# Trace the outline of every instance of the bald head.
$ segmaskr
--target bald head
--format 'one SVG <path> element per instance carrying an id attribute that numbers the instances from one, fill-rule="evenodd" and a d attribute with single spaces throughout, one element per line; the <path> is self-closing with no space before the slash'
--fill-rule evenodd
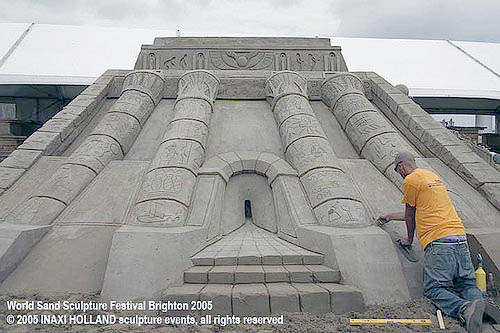
<path id="1" fill-rule="evenodd" d="M 413 156 L 410 152 L 406 151 L 405 151 L 398 153 L 395 158 L 394 169 L 395 172 L 399 173 L 402 177 L 403 179 L 408 175 L 414 171 L 417 167 L 415 160 Z"/>
<path id="2" fill-rule="evenodd" d="M 403 151 L 403 152 L 398 153 L 395 158 L 395 164 L 397 164 L 401 162 L 406 162 L 404 163 L 412 164 L 416 166 L 416 163 L 414 157 L 411 153 L 407 151 Z"/>

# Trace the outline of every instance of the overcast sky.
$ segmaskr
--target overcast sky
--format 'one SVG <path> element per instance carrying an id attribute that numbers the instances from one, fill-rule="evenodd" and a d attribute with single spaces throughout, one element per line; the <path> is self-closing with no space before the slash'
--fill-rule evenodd
<path id="1" fill-rule="evenodd" d="M 499 14 L 500 10 L 500 0 L 311 0 L 48 0 L 0 0 L 0 22 L 29 22 L 59 24 L 109 26 L 135 28 L 149 28 L 171 30 L 173 35 L 176 29 L 180 29 L 183 36 L 195 35 L 202 36 L 210 35 L 287 36 L 325 36 L 436 39 L 464 40 L 500 42 Z"/>

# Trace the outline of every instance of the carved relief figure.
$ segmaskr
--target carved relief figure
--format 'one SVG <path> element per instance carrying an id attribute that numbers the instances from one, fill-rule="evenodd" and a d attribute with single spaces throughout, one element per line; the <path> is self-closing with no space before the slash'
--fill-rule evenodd
<path id="1" fill-rule="evenodd" d="M 151 69 L 156 69 L 157 67 L 157 61 L 155 53 L 150 53 L 149 56 L 149 66 L 146 68 Z"/>
<path id="2" fill-rule="evenodd" d="M 73 163 L 82 164 L 91 167 L 95 172 L 100 172 L 109 161 L 116 159 L 122 156 L 122 152 L 120 146 L 110 138 L 95 135 L 97 136 L 90 136 L 89 139 L 85 140 L 82 144 L 68 159 L 68 163 Z"/>
<path id="3" fill-rule="evenodd" d="M 288 95 L 283 98 L 275 105 L 274 112 L 276 120 L 279 126 L 282 126 L 283 122 L 290 117 L 294 115 L 303 114 L 308 114 L 312 116 L 314 115 L 311 108 L 307 108 L 307 101 L 300 97 L 295 95 Z"/>
<path id="4" fill-rule="evenodd" d="M 164 223 L 168 225 L 177 225 L 181 224 L 184 218 L 185 213 L 181 207 L 172 208 L 167 202 L 156 200 L 146 202 L 140 204 L 140 210 L 137 215 L 138 222 L 147 223 Z"/>
<path id="5" fill-rule="evenodd" d="M 342 217 L 339 212 L 338 202 L 336 202 L 334 201 L 332 205 L 330 207 L 328 211 L 328 221 L 330 222 L 334 222 L 338 220 Z"/>
<path id="6" fill-rule="evenodd" d="M 182 139 L 180 138 L 188 139 L 192 139 L 197 141 L 204 146 L 206 137 L 208 132 L 206 125 L 197 122 L 186 120 L 178 120 L 180 121 L 171 122 L 167 129 L 164 139 L 166 141 L 172 139 Z"/>
<path id="7" fill-rule="evenodd" d="M 201 52 L 196 55 L 195 63 L 196 63 L 195 69 L 205 69 L 205 55 Z"/>
<path id="8" fill-rule="evenodd" d="M 331 52 L 327 55 L 329 56 L 325 56 L 325 70 L 328 71 L 336 71 L 336 55 L 332 52 Z"/>
<path id="9" fill-rule="evenodd" d="M 322 133 L 318 124 L 313 117 L 307 116 L 300 116 L 291 118 L 283 124 L 282 130 L 286 139 L 286 144 L 287 144 L 301 136 L 312 135 L 321 135 Z"/>
<path id="10" fill-rule="evenodd" d="M 175 140 L 176 141 L 168 141 L 163 144 L 158 151 L 151 168 L 166 166 L 183 166 L 195 169 L 200 167 L 204 158 L 204 153 L 202 148 L 199 144 L 195 142 Z"/>
<path id="11" fill-rule="evenodd" d="M 288 62 L 287 55 L 285 53 L 281 53 L 279 56 L 279 65 L 278 70 L 287 70 L 288 68 Z"/>
<path id="12" fill-rule="evenodd" d="M 310 66 L 311 64 L 310 70 L 313 71 L 315 70 L 316 65 L 319 61 L 318 57 L 317 59 L 313 54 L 308 54 L 308 55 L 310 59 Z"/>
<path id="13" fill-rule="evenodd" d="M 22 203 L 19 207 L 15 209 L 12 218 L 12 222 L 20 224 L 28 224 L 32 221 L 34 221 L 39 209 L 40 209 L 43 199 L 38 197 L 33 197 Z"/>
<path id="14" fill-rule="evenodd" d="M 187 60 L 187 54 L 184 54 L 179 61 L 179 66 L 180 64 L 181 69 L 187 69 L 188 65 Z"/>
<path id="15" fill-rule="evenodd" d="M 363 210 L 361 203 L 354 201 L 339 199 L 341 200 L 336 200 L 330 201 L 319 207 L 327 206 L 323 208 L 322 207 L 323 213 L 318 212 L 320 215 L 321 223 L 324 224 L 337 227 L 345 227 L 350 228 L 355 227 L 366 226 L 370 224 Z"/>
<path id="16" fill-rule="evenodd" d="M 164 67 L 166 70 L 173 69 L 175 68 L 175 64 L 174 62 L 176 58 L 175 56 L 172 56 L 164 62 Z"/>
<path id="17" fill-rule="evenodd" d="M 273 61 L 273 54 L 268 52 L 250 51 L 214 51 L 210 53 L 210 59 L 215 68 L 220 69 L 244 69 L 249 70 L 272 69 Z"/>
<path id="18" fill-rule="evenodd" d="M 298 65 L 299 70 L 302 70 L 303 68 L 304 61 L 301 57 L 301 55 L 302 54 L 298 53 L 296 55 L 296 61 Z"/>
<path id="19" fill-rule="evenodd" d="M 147 197 L 164 195 L 173 194 L 177 194 L 182 190 L 183 186 L 183 178 L 176 170 L 158 169 L 151 172 L 147 175 L 144 183 L 142 188 L 143 196 Z"/>
<path id="20" fill-rule="evenodd" d="M 70 192 L 71 190 L 71 173 L 70 175 L 71 170 L 70 170 L 68 165 L 63 165 L 58 171 L 55 175 L 55 179 L 53 179 L 53 185 L 59 189 L 60 190 L 66 192 Z"/>
<path id="21" fill-rule="evenodd" d="M 381 160 L 388 158 L 394 159 L 398 153 L 397 144 L 391 138 L 385 137 L 378 137 L 370 141 L 371 148 L 375 153 L 377 157 Z"/>
<path id="22" fill-rule="evenodd" d="M 311 192 L 317 201 L 319 201 L 330 198 L 336 194 L 340 186 L 345 186 L 344 182 L 340 181 L 343 175 L 341 171 L 329 170 L 328 171 L 318 172 L 312 174 L 304 177 L 303 182 L 307 187 L 311 186 L 313 188 Z"/>
<path id="23" fill-rule="evenodd" d="M 360 134 L 364 134 L 365 135 L 384 127 L 382 125 L 369 121 L 365 116 L 361 115 L 352 122 L 353 127 L 357 128 Z"/>

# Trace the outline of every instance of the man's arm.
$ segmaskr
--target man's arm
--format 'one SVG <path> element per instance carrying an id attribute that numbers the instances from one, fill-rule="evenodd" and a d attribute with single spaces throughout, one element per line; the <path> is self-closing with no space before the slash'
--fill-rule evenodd
<path id="1" fill-rule="evenodd" d="M 405 211 L 405 219 L 407 230 L 407 239 L 402 239 L 402 244 L 405 245 L 411 245 L 413 241 L 415 228 L 415 214 L 416 208 L 408 204 L 406 204 Z"/>
<path id="2" fill-rule="evenodd" d="M 405 212 L 393 212 L 379 217 L 378 220 L 379 225 L 383 225 L 391 221 L 391 220 L 395 220 L 404 221 L 405 219 Z"/>

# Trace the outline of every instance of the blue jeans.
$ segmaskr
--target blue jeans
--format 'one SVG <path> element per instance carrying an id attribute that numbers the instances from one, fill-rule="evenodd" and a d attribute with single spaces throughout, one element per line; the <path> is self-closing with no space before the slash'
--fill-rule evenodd
<path id="1" fill-rule="evenodd" d="M 431 300 L 445 314 L 452 317 L 459 317 L 467 304 L 474 300 L 483 299 L 483 295 L 476 285 L 475 273 L 465 235 L 445 237 L 434 241 L 426 246 L 423 267 L 423 274 L 424 290 L 425 296 Z"/>

